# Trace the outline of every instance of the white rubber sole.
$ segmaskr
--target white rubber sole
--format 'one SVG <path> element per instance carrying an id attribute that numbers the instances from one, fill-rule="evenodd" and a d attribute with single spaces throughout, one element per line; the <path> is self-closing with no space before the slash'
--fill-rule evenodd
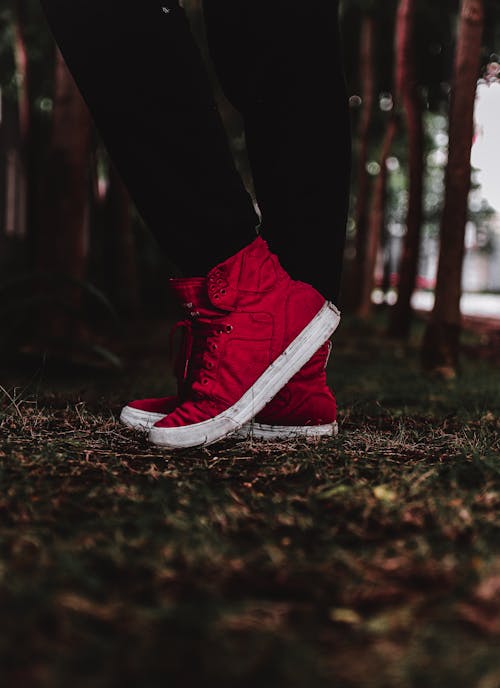
<path id="1" fill-rule="evenodd" d="M 149 431 L 154 424 L 165 417 L 165 414 L 150 412 L 145 411 L 128 406 L 124 406 L 120 415 L 120 421 L 128 427 L 138 430 Z"/>
<path id="2" fill-rule="evenodd" d="M 234 437 L 241 439 L 276 440 L 311 439 L 330 436 L 336 436 L 338 432 L 338 422 L 324 425 L 310 426 L 289 426 L 264 424 L 250 421 L 234 433 Z M 126 405 L 122 410 L 120 417 L 120 422 L 133 429 L 143 431 L 149 431 L 154 424 L 163 418 L 164 414 L 144 411 Z"/>
<path id="3" fill-rule="evenodd" d="M 303 330 L 236 403 L 221 414 L 205 421 L 187 426 L 164 428 L 151 427 L 148 438 L 152 444 L 172 449 L 185 448 L 209 445 L 228 436 L 237 431 L 246 423 L 255 417 L 303 366 L 335 331 L 340 321 L 340 311 L 330 302 L 325 302 L 324 306 Z"/>

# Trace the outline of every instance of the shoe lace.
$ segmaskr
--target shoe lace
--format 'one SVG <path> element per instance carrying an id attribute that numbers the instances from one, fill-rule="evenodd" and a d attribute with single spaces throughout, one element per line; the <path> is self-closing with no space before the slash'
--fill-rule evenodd
<path id="1" fill-rule="evenodd" d="M 183 398 L 185 385 L 188 375 L 189 362 L 191 357 L 193 345 L 192 320 L 185 319 L 177 322 L 170 330 L 169 341 L 169 355 L 170 361 L 177 383 L 179 397 Z M 176 353 L 175 348 L 175 336 L 179 330 L 182 330 L 182 336 L 180 345 Z"/>
<path id="2" fill-rule="evenodd" d="M 219 347 L 218 338 L 222 335 L 232 332 L 233 326 L 220 322 L 209 322 L 198 320 L 197 316 L 177 322 L 172 328 L 170 334 L 170 358 L 177 381 L 179 395 L 181 399 L 204 396 L 202 389 L 209 383 L 211 375 L 216 367 Z M 175 335 L 180 329 L 183 335 L 177 354 L 174 353 L 175 345 Z"/>

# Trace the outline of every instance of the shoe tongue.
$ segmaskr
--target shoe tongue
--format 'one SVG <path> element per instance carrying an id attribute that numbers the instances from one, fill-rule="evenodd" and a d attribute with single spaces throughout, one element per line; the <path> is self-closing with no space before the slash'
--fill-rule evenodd
<path id="1" fill-rule="evenodd" d="M 191 315 L 196 312 L 201 316 L 213 315 L 215 311 L 208 297 L 207 288 L 207 282 L 205 278 L 176 278 L 169 280 L 170 287 L 176 296 L 183 308 Z"/>

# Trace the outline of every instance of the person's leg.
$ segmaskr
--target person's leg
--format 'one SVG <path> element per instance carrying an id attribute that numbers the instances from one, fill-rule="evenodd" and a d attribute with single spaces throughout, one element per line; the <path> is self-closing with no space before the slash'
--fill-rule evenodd
<path id="1" fill-rule="evenodd" d="M 292 277 L 310 283 L 326 297 L 337 301 L 339 291 L 348 207 L 351 160 L 351 138 L 347 96 L 341 59 L 338 19 L 338 1 L 332 0 L 203 0 L 209 50 L 225 94 L 232 103 L 243 115 L 248 149 L 258 201 L 263 216 L 262 234 Z"/>
<path id="2" fill-rule="evenodd" d="M 238 251 L 255 238 L 258 221 L 252 203 L 235 168 L 204 65 L 184 14 L 176 0 L 142 0 L 136 3 L 107 0 L 40 0 L 55 39 L 90 110 L 97 128 L 140 213 L 166 253 L 187 276 L 204 275 L 217 263 Z"/>

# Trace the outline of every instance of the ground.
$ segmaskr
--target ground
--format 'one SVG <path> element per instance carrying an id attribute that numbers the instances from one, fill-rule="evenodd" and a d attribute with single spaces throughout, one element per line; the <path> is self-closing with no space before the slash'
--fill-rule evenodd
<path id="1" fill-rule="evenodd" d="M 162 329 L 144 325 L 125 352 L 125 369 L 115 372 L 65 371 L 64 375 L 44 367 L 23 373 L 3 372 L 0 417 L 0 666 L 5 688 L 109 688 L 182 686 L 263 687 L 498 688 L 500 679 L 500 370 L 494 356 L 484 356 L 485 336 L 466 335 L 463 373 L 458 380 L 446 383 L 425 378 L 418 367 L 417 334 L 408 347 L 390 342 L 373 326 L 352 322 L 340 327 L 329 371 L 341 408 L 339 439 L 324 442 L 268 445 L 227 441 L 206 449 L 169 453 L 150 447 L 144 437 L 116 423 L 122 400 L 171 387 Z"/>

